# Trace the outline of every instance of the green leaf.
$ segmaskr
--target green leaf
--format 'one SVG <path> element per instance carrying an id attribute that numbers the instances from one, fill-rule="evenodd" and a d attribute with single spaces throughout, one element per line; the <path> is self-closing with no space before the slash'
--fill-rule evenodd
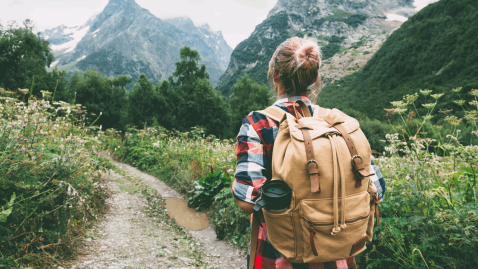
<path id="1" fill-rule="evenodd" d="M 5 222 L 7 221 L 7 218 L 12 212 L 14 201 L 16 198 L 15 192 L 11 197 L 10 203 L 9 201 L 5 206 L 7 208 L 5 209 L 4 210 L 2 206 L 2 211 L 0 211 L 0 222 L 4 223 Z"/>

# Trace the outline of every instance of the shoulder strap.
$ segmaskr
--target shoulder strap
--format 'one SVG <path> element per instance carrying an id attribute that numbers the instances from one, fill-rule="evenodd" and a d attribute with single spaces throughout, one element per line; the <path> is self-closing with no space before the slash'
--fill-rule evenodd
<path id="1" fill-rule="evenodd" d="M 283 117 L 287 112 L 276 106 L 271 106 L 267 108 L 258 112 L 265 115 L 266 116 L 277 122 L 279 122 L 281 121 Z"/>

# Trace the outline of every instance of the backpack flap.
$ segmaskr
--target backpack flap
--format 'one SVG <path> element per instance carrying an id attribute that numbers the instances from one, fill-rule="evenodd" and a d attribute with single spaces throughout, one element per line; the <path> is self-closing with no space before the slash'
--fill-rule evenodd
<path id="1" fill-rule="evenodd" d="M 312 128 L 309 131 L 312 140 L 317 138 L 326 134 L 333 133 L 340 134 L 334 127 L 329 127 L 329 123 L 324 120 L 320 118 L 314 117 L 306 117 L 302 118 L 298 121 L 291 115 L 287 115 L 287 119 L 289 124 L 290 132 L 294 138 L 300 141 L 304 141 L 302 131 L 294 126 L 299 122 Z M 347 132 L 347 133 L 351 133 L 359 129 L 359 123 L 355 118 L 349 117 L 344 114 L 340 110 L 334 109 L 327 115 L 338 122 L 343 122 L 341 124 Z"/>

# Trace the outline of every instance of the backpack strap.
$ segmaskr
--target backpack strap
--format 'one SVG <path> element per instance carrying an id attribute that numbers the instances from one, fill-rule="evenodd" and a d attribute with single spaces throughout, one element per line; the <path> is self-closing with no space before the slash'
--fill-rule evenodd
<path id="1" fill-rule="evenodd" d="M 259 226 L 258 222 L 254 218 L 258 217 L 253 215 L 256 215 L 254 214 L 253 214 L 251 233 L 250 251 L 249 260 L 249 267 L 246 269 L 254 269 L 256 255 L 258 243 Z"/>
<path id="2" fill-rule="evenodd" d="M 281 122 L 282 119 L 287 112 L 278 107 L 273 105 L 263 110 L 259 111 L 258 112 L 268 117 L 277 122 Z"/>
<path id="3" fill-rule="evenodd" d="M 337 121 L 331 118 L 328 114 L 328 110 L 315 105 L 314 113 L 314 117 L 318 117 L 323 119 L 329 124 L 328 128 L 334 128 L 341 133 L 343 138 L 345 141 L 350 153 L 352 157 L 352 164 L 356 178 L 356 187 L 362 186 L 362 179 L 369 176 L 374 175 L 374 173 L 368 173 L 363 164 L 363 161 L 359 154 L 353 141 L 349 134 L 341 124 L 344 121 Z"/>

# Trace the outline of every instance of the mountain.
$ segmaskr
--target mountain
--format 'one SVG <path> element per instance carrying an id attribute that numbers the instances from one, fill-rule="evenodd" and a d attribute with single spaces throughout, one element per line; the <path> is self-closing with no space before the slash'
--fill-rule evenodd
<path id="1" fill-rule="evenodd" d="M 93 66 L 107 76 L 114 76 L 126 74 L 132 76 L 134 80 L 142 73 L 146 74 L 148 78 L 156 82 L 166 78 L 175 70 L 175 62 L 180 60 L 179 51 L 182 46 L 189 46 L 198 51 L 210 75 L 211 81 L 215 86 L 227 66 L 232 49 L 228 46 L 221 33 L 212 31 L 207 24 L 197 28 L 189 18 L 162 20 L 156 17 L 147 10 L 141 7 L 133 0 L 110 0 L 102 12 L 94 16 L 81 26 L 73 27 L 60 26 L 43 32 L 43 37 L 50 41 L 56 60 L 52 65 L 69 70 L 85 70 Z"/>
<path id="2" fill-rule="evenodd" d="M 211 48 L 215 50 L 215 54 L 223 71 L 225 71 L 229 63 L 230 57 L 233 51 L 231 47 L 227 44 L 222 35 L 221 31 L 215 32 L 210 29 L 209 25 L 205 24 L 199 27 L 195 26 L 193 22 L 188 18 L 174 18 L 163 20 L 166 22 L 189 34 L 194 36 L 201 37 Z"/>
<path id="3" fill-rule="evenodd" d="M 240 43 L 233 51 L 229 65 L 219 82 L 217 89 L 227 96 L 231 94 L 234 83 L 246 73 L 253 79 L 260 83 L 267 83 L 266 76 L 270 59 L 278 45 L 290 37 L 296 36 L 312 38 L 318 41 L 322 51 L 325 65 L 334 66 L 334 62 L 329 61 L 334 55 L 343 53 L 345 61 L 344 70 L 350 67 L 346 65 L 351 63 L 353 58 L 360 54 L 366 60 L 357 62 L 361 63 L 369 59 L 389 33 L 401 24 L 401 22 L 387 20 L 387 15 L 394 14 L 406 18 L 416 13 L 411 0 L 306 0 L 302 1 L 286 0 L 279 0 L 269 13 L 267 19 L 257 26 L 249 38 Z M 328 83 L 334 80 L 343 73 L 330 70 L 330 74 L 322 73 L 324 81 Z M 353 68 L 361 68 L 354 63 Z"/>
<path id="4" fill-rule="evenodd" d="M 366 114 L 369 118 L 383 119 L 385 112 L 382 108 L 391 108 L 391 101 L 401 100 L 403 95 L 416 93 L 421 89 L 429 89 L 436 93 L 450 92 L 450 89 L 461 87 L 460 98 L 468 102 L 474 100 L 472 95 L 466 94 L 472 89 L 478 89 L 478 0 L 442 0 L 428 6 L 409 19 L 400 28 L 393 32 L 362 70 L 329 85 L 322 90 L 319 103 L 326 107 L 336 107 L 340 109 L 351 108 Z M 445 109 L 452 109 L 453 113 L 463 113 L 463 109 L 450 98 L 446 96 L 440 99 L 435 110 Z"/>

